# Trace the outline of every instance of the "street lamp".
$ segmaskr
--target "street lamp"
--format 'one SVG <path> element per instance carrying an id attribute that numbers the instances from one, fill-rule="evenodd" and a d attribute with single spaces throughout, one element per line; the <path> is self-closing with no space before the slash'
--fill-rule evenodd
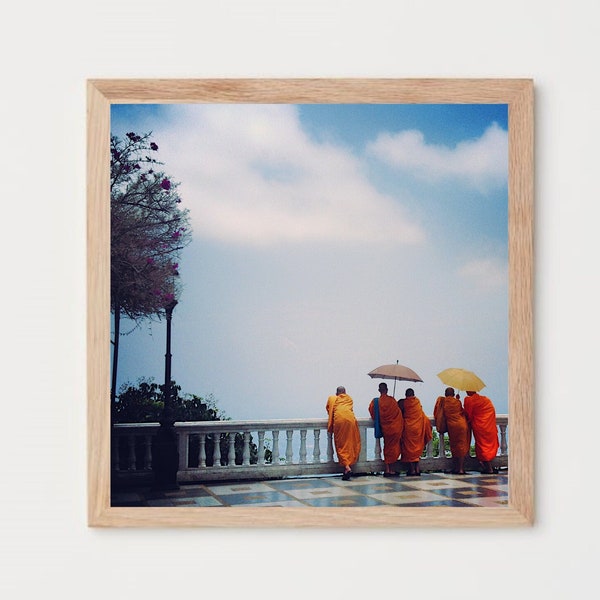
<path id="1" fill-rule="evenodd" d="M 167 296 L 167 304 L 165 305 L 166 325 L 165 381 L 163 393 L 164 405 L 160 420 L 160 426 L 154 439 L 152 467 L 154 474 L 154 490 L 175 490 L 180 488 L 177 479 L 179 463 L 179 456 L 177 436 L 174 426 L 175 416 L 173 405 L 173 391 L 171 381 L 171 328 L 172 314 L 177 302 L 175 295 L 174 274 L 171 279 L 172 283 L 170 292 Z"/>
<path id="2" fill-rule="evenodd" d="M 174 309 L 178 302 L 174 299 L 165 307 L 166 321 L 166 343 L 165 364 L 164 407 L 160 423 L 171 427 L 174 423 L 174 414 L 172 394 L 171 363 L 172 356 L 171 351 L 171 330 L 172 314 Z"/>

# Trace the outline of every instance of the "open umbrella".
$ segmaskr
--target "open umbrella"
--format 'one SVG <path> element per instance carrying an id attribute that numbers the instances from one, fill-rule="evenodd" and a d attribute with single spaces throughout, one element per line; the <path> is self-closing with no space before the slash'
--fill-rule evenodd
<path id="1" fill-rule="evenodd" d="M 398 360 L 395 364 L 382 365 L 371 371 L 367 374 L 372 378 L 389 379 L 394 379 L 394 389 L 393 394 L 395 394 L 395 384 L 397 380 L 401 380 L 415 382 L 421 382 L 423 381 L 417 373 L 411 369 L 403 365 L 398 364 Z"/>
<path id="2" fill-rule="evenodd" d="M 465 391 L 480 391 L 486 384 L 473 372 L 459 368 L 448 368 L 439 373 L 438 376 L 443 383 L 454 388 Z"/>

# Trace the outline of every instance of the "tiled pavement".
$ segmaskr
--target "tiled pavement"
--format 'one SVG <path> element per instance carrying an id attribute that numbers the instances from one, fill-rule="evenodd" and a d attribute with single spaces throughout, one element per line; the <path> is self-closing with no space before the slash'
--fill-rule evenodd
<path id="1" fill-rule="evenodd" d="M 501 470 L 499 474 L 483 475 L 477 472 L 469 472 L 465 475 L 454 475 L 442 473 L 424 473 L 419 477 L 408 477 L 404 474 L 393 478 L 384 478 L 380 475 L 355 476 L 348 481 L 343 481 L 340 476 L 331 476 L 250 482 L 202 484 L 184 484 L 177 491 L 161 492 L 152 491 L 148 488 L 113 493 L 110 505 L 124 507 L 146 506 L 163 507 L 190 506 L 207 507 L 232 506 L 329 507 L 399 506 L 410 507 L 437 507 L 442 506 L 465 507 L 502 507 L 508 504 L 508 472 Z"/>

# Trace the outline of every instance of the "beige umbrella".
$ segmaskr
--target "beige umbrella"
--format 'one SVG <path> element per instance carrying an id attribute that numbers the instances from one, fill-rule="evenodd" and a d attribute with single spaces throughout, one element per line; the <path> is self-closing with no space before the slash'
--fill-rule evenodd
<path id="1" fill-rule="evenodd" d="M 395 385 L 397 380 L 401 380 L 415 382 L 421 382 L 423 381 L 417 373 L 411 369 L 403 365 L 398 364 L 398 360 L 396 364 L 381 365 L 367 374 L 372 378 L 389 379 L 394 379 L 394 389 L 393 394 L 395 394 Z"/>
<path id="2" fill-rule="evenodd" d="M 443 383 L 454 388 L 465 391 L 479 391 L 486 385 L 474 372 L 459 368 L 449 368 L 437 374 L 438 376 Z"/>

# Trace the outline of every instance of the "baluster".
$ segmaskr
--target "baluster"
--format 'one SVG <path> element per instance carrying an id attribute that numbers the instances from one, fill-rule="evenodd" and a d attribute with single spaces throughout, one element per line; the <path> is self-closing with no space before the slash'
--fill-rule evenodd
<path id="1" fill-rule="evenodd" d="M 179 457 L 179 462 L 178 469 L 183 470 L 187 469 L 189 464 L 188 460 L 189 444 L 189 438 L 190 436 L 188 432 L 187 432 L 177 434 L 177 438 Z"/>
<path id="2" fill-rule="evenodd" d="M 314 440 L 313 459 L 313 463 L 320 463 L 320 429 L 314 429 Z"/>
<path id="3" fill-rule="evenodd" d="M 128 470 L 136 470 L 136 466 L 135 443 L 135 436 L 132 434 L 128 436 Z"/>
<path id="4" fill-rule="evenodd" d="M 219 433 L 212 434 L 213 442 L 213 467 L 221 467 L 221 434 Z"/>
<path id="5" fill-rule="evenodd" d="M 333 433 L 331 432 L 327 432 L 328 439 L 327 440 L 327 462 L 329 463 L 333 462 Z"/>
<path id="6" fill-rule="evenodd" d="M 235 466 L 235 442 L 236 432 L 229 432 L 229 443 L 228 462 L 228 466 Z"/>
<path id="7" fill-rule="evenodd" d="M 431 439 L 426 445 L 426 451 L 425 455 L 428 459 L 429 458 L 433 457 L 433 443 Z"/>
<path id="8" fill-rule="evenodd" d="M 300 430 L 300 445 L 299 458 L 301 464 L 306 464 L 307 460 L 307 453 L 306 442 L 307 430 Z"/>
<path id="9" fill-rule="evenodd" d="M 119 436 L 114 436 L 112 444 L 112 459 L 113 469 L 119 471 L 121 470 L 120 465 L 120 440 L 123 439 Z"/>
<path id="10" fill-rule="evenodd" d="M 243 432 L 243 446 L 242 461 L 242 465 L 250 465 L 250 432 Z"/>
<path id="11" fill-rule="evenodd" d="M 287 443 L 286 446 L 286 464 L 292 464 L 293 456 L 292 442 L 293 430 L 286 430 Z"/>
<path id="12" fill-rule="evenodd" d="M 271 465 L 279 465 L 279 430 L 272 430 L 273 439 L 272 460 Z"/>
<path id="13" fill-rule="evenodd" d="M 374 453 L 375 460 L 381 460 L 382 458 L 381 443 L 381 438 L 375 438 L 375 442 Z"/>
<path id="14" fill-rule="evenodd" d="M 506 433 L 507 425 L 505 424 L 500 424 L 500 433 L 501 439 L 500 444 L 501 456 L 503 456 L 507 455 L 507 440 Z"/>
<path id="15" fill-rule="evenodd" d="M 258 453 L 257 464 L 260 465 L 264 464 L 265 450 L 264 446 L 264 442 L 265 432 L 260 430 L 258 433 Z"/>
<path id="16" fill-rule="evenodd" d="M 361 447 L 358 460 L 360 462 L 365 462 L 367 459 L 367 427 L 361 427 L 360 430 Z"/>
<path id="17" fill-rule="evenodd" d="M 145 448 L 144 457 L 144 469 L 149 471 L 152 467 L 152 463 L 151 448 L 152 436 L 147 434 L 144 438 L 144 450 Z"/>
<path id="18" fill-rule="evenodd" d="M 199 433 L 199 461 L 198 463 L 200 468 L 206 468 L 206 433 Z"/>

